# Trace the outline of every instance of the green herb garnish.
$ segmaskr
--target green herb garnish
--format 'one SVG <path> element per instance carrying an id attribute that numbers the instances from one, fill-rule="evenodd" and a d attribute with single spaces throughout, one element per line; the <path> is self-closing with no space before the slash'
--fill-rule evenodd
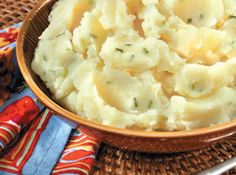
<path id="1" fill-rule="evenodd" d="M 230 101 L 226 103 L 228 104 L 226 105 L 232 105 L 232 102 Z"/>
<path id="2" fill-rule="evenodd" d="M 63 36 L 66 32 L 67 31 L 63 31 L 63 32 L 58 34 L 57 36 L 56 34 L 56 38 Z"/>
<path id="3" fill-rule="evenodd" d="M 134 105 L 137 109 L 138 105 L 137 98 L 135 97 L 133 99 Z"/>
<path id="4" fill-rule="evenodd" d="M 134 60 L 135 56 L 133 53 L 132 55 L 131 55 L 129 60 L 132 61 Z"/>
<path id="5" fill-rule="evenodd" d="M 204 17 L 204 15 L 202 14 L 200 14 L 199 18 L 201 21 Z"/>
<path id="6" fill-rule="evenodd" d="M 112 81 L 106 81 L 106 84 L 112 84 Z"/>
<path id="7" fill-rule="evenodd" d="M 145 54 L 149 54 L 150 52 L 145 48 L 144 47 L 143 51 Z"/>
<path id="8" fill-rule="evenodd" d="M 191 85 L 191 89 L 194 91 L 196 91 L 200 92 L 204 91 L 204 87 L 200 87 L 200 86 L 194 83 Z"/>
<path id="9" fill-rule="evenodd" d="M 91 37 L 95 39 L 97 39 L 97 36 L 93 34 L 90 34 L 90 38 Z"/>
<path id="10" fill-rule="evenodd" d="M 234 15 L 229 15 L 229 18 L 232 19 L 232 18 L 236 19 L 236 16 Z"/>
<path id="11" fill-rule="evenodd" d="M 148 106 L 149 109 L 152 107 L 153 103 L 152 99 L 151 101 L 150 99 Z"/>
<path id="12" fill-rule="evenodd" d="M 45 56 L 43 56 L 43 60 L 46 61 L 47 61 L 47 57 Z"/>
<path id="13" fill-rule="evenodd" d="M 192 18 L 188 18 L 187 21 L 187 23 L 191 23 L 192 22 Z"/>
<path id="14" fill-rule="evenodd" d="M 95 2 L 93 0 L 89 0 L 89 3 L 92 4 Z"/>
<path id="15" fill-rule="evenodd" d="M 236 43 L 236 40 L 235 40 L 231 42 L 232 45 Z"/>
<path id="16" fill-rule="evenodd" d="M 124 50 L 119 48 L 115 48 L 116 51 L 123 53 L 124 51 Z"/>

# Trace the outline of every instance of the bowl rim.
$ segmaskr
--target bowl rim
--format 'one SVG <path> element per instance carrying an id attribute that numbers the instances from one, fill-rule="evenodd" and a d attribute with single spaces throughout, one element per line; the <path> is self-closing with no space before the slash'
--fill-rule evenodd
<path id="1" fill-rule="evenodd" d="M 220 124 L 214 126 L 196 129 L 191 130 L 175 131 L 144 131 L 128 129 L 115 128 L 115 127 L 104 125 L 97 122 L 91 121 L 73 113 L 67 110 L 59 105 L 46 95 L 37 85 L 30 74 L 29 70 L 27 68 L 24 58 L 23 44 L 25 32 L 31 21 L 36 13 L 45 5 L 54 0 L 49 0 L 43 1 L 41 0 L 26 17 L 23 23 L 18 36 L 16 48 L 17 56 L 17 61 L 21 72 L 26 82 L 30 88 L 39 100 L 47 107 L 53 111 L 57 114 L 65 118 L 84 126 L 95 129 L 101 131 L 119 135 L 129 136 L 143 138 L 166 139 L 180 139 L 188 137 L 195 137 L 202 136 L 210 134 L 214 134 L 218 132 L 223 132 L 227 130 L 232 130 L 232 134 L 236 132 L 236 119 L 226 123 Z"/>

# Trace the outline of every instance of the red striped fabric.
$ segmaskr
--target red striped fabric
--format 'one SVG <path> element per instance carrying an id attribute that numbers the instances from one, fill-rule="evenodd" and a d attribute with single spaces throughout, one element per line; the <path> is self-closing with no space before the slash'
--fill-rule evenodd
<path id="1" fill-rule="evenodd" d="M 32 122 L 38 115 L 39 111 L 32 99 L 26 98 L 20 103 L 14 103 L 6 108 L 3 112 L 0 112 L 0 152 L 16 137 L 18 137 L 21 130 L 27 125 L 31 124 L 30 128 L 23 137 L 16 139 L 18 142 L 4 157 L 0 159 L 0 170 L 7 173 L 22 174 L 22 169 L 32 154 L 42 133 L 46 127 L 51 116 L 51 113 L 47 110 L 42 113 L 34 122 Z M 100 144 L 99 137 L 95 136 L 97 139 L 87 135 L 77 130 L 70 139 L 58 163 L 55 167 L 52 174 L 54 175 L 61 174 L 66 174 L 70 173 L 84 175 L 89 173 L 95 158 L 96 152 Z M 7 88 L 12 79 L 12 72 L 14 68 L 12 62 L 13 53 L 14 49 L 6 46 L 16 41 L 19 29 L 11 27 L 0 32 L 0 102 L 0 106 L 4 105 L 5 101 L 10 97 L 10 93 Z"/>
<path id="2" fill-rule="evenodd" d="M 18 135 L 22 128 L 30 123 L 33 119 L 37 117 L 39 113 L 39 108 L 31 97 L 25 96 L 19 100 L 9 105 L 1 112 L 0 113 L 0 151 L 1 151 L 13 140 L 16 135 Z"/>
<path id="3" fill-rule="evenodd" d="M 25 164 L 30 157 L 36 145 L 41 134 L 44 130 L 45 129 L 52 114 L 47 110 L 43 112 L 31 126 L 27 132 L 14 147 L 11 151 L 6 154 L 1 160 L 0 158 L 0 170 L 3 171 L 17 174 L 21 174 L 22 169 Z"/>
<path id="4" fill-rule="evenodd" d="M 11 28 L 7 28 L 5 32 L 0 33 L 0 48 L 1 48 L 16 41 L 19 31 L 19 29 L 10 27 Z"/>
<path id="5" fill-rule="evenodd" d="M 20 131 L 21 126 L 18 125 L 10 121 L 9 121 L 2 123 L 0 121 L 0 152 L 4 149 L 6 145 L 10 143 Z"/>
<path id="6" fill-rule="evenodd" d="M 75 174 L 84 175 L 88 175 L 91 169 L 93 163 L 95 159 L 96 152 L 99 146 L 100 142 L 96 139 L 85 134 L 80 132 L 81 131 L 77 130 L 70 139 L 58 163 L 54 169 L 52 175 L 56 175 L 72 173 Z"/>

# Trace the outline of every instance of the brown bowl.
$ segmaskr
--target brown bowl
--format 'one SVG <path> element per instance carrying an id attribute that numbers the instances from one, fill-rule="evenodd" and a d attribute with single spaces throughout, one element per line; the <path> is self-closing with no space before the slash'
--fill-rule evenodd
<path id="1" fill-rule="evenodd" d="M 52 99 L 49 92 L 38 76 L 31 70 L 31 62 L 34 56 L 34 51 L 37 46 L 39 37 L 48 25 L 48 16 L 52 7 L 56 0 L 47 0 L 49 1 L 40 2 L 33 10 L 25 20 L 21 29 L 20 32 L 17 43 L 17 54 L 19 66 L 24 77 L 29 86 L 43 104 L 59 115 L 65 118 L 80 124 L 82 130 L 88 134 L 95 135 L 103 142 L 119 148 L 143 152 L 155 152 L 164 153 L 185 151 L 189 151 L 207 146 L 234 134 L 236 130 L 236 120 L 216 126 L 188 131 L 164 132 L 151 132 L 139 131 L 124 129 L 120 129 L 103 125 L 95 122 L 84 119 L 77 115 L 70 112 L 59 105 L 54 101 Z"/>

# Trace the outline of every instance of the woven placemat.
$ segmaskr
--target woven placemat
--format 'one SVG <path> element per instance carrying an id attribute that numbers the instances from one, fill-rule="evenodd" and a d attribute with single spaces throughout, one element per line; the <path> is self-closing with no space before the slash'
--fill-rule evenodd
<path id="1" fill-rule="evenodd" d="M 125 175 L 123 174 L 132 175 L 177 175 L 194 174 L 202 171 L 206 169 L 214 166 L 231 158 L 236 156 L 236 137 L 232 137 L 219 143 L 203 149 L 191 152 L 171 154 L 150 154 L 134 152 L 125 151 L 105 145 L 102 146 L 98 153 L 97 160 L 94 166 L 93 173 L 91 174 L 98 175 L 102 175 L 106 174 L 111 175 Z M 236 169 L 235 169 L 228 172 L 224 174 L 236 174 Z"/>
<path id="2" fill-rule="evenodd" d="M 214 166 L 231 158 L 236 156 L 236 136 L 235 136 L 216 144 L 211 146 L 203 149 L 191 152 L 184 153 L 170 154 L 149 154 L 134 152 L 130 152 L 122 150 L 103 144 L 98 152 L 97 159 L 95 163 L 91 174 L 98 175 L 155 175 L 159 174 L 166 175 L 177 175 L 194 174 L 206 169 Z M 0 28 L 4 28 L 11 25 L 19 22 L 23 20 L 27 14 L 39 0 L 0 0 Z M 236 168 L 224 174 L 236 174 Z"/>
<path id="3" fill-rule="evenodd" d="M 37 2 L 37 0 L 0 0 L 0 28 L 4 28 L 10 25 L 12 25 L 19 22 L 23 20 L 28 13 L 34 6 Z"/>

